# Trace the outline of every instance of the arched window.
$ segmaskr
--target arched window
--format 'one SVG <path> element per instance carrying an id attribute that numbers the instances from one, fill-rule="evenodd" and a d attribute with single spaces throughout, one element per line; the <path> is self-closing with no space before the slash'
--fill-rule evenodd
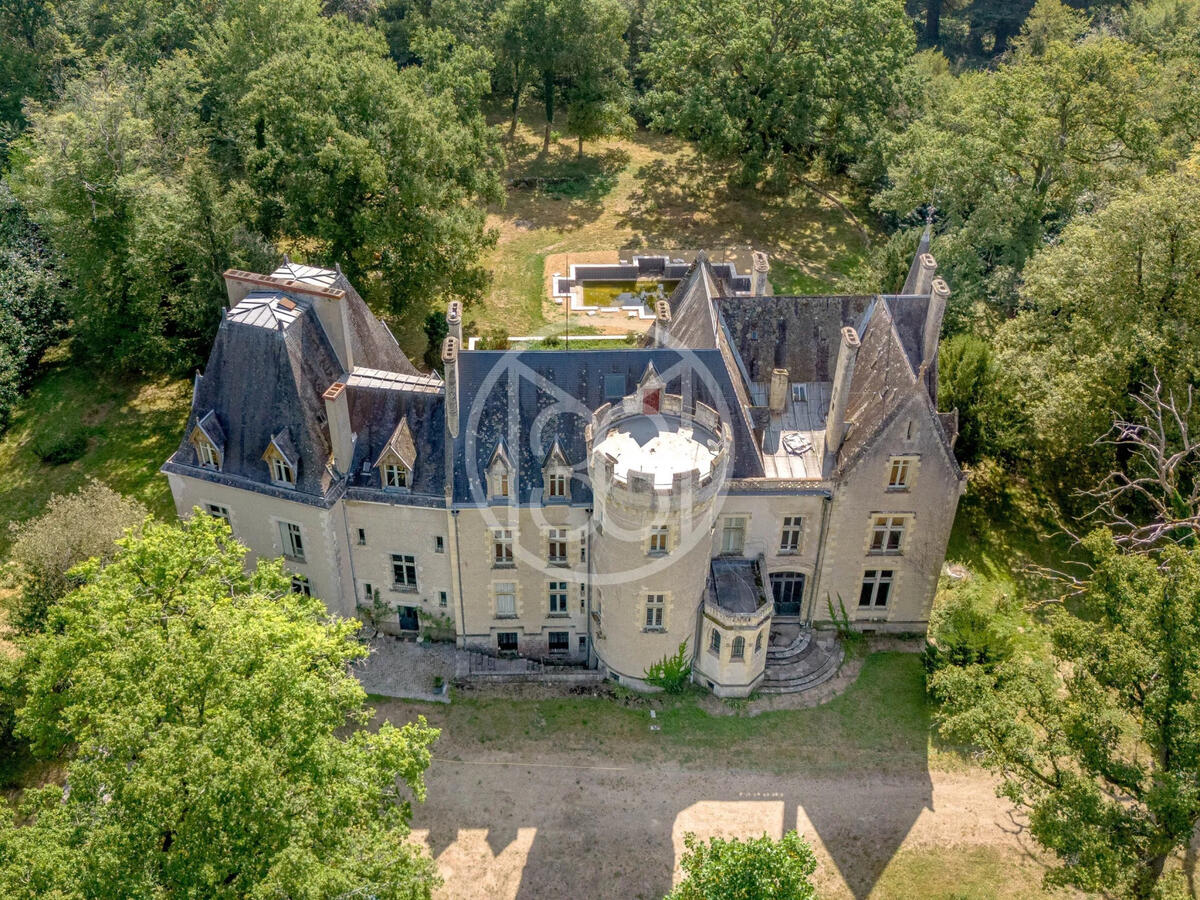
<path id="1" fill-rule="evenodd" d="M 719 656 L 721 647 L 721 636 L 719 631 L 715 628 L 711 631 L 709 651 Z"/>
<path id="2" fill-rule="evenodd" d="M 740 660 L 744 659 L 745 651 L 745 642 L 744 638 L 740 636 L 736 636 L 733 640 L 731 646 L 731 659 L 736 660 Z"/>

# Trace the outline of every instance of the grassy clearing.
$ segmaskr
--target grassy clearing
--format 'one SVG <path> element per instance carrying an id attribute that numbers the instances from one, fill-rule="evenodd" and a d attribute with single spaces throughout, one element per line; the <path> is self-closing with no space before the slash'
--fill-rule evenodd
<path id="1" fill-rule="evenodd" d="M 688 143 L 666 136 L 641 131 L 629 138 L 588 143 L 584 160 L 578 160 L 574 143 L 556 141 L 548 154 L 541 154 L 542 123 L 531 116 L 506 143 L 509 188 L 504 208 L 490 210 L 489 225 L 497 230 L 498 242 L 489 262 L 494 279 L 487 299 L 467 311 L 467 320 L 481 333 L 500 327 L 511 334 L 551 333 L 561 329 L 562 309 L 548 302 L 544 259 L 551 254 L 647 249 L 766 250 L 778 266 L 778 284 L 793 292 L 829 292 L 841 286 L 866 252 L 862 235 L 831 202 L 806 189 L 787 197 L 769 196 L 755 190 L 729 187 L 728 172 L 700 161 Z M 835 182 L 820 185 L 853 207 Z"/>
<path id="2" fill-rule="evenodd" d="M 1074 896 L 1065 892 L 1048 893 L 1042 886 L 1043 866 L 1033 859 L 1017 856 L 1000 848 L 975 846 L 951 846 L 932 848 L 903 848 L 891 859 L 871 894 L 871 898 L 921 898 L 925 900 L 995 900 L 1002 897 L 1008 900 L 1040 900 L 1044 898 Z"/>
<path id="3" fill-rule="evenodd" d="M 97 478 L 119 492 L 139 499 L 156 515 L 166 518 L 175 513 L 166 479 L 157 469 L 178 445 L 190 400 L 190 381 L 166 378 L 144 381 L 101 374 L 73 363 L 61 349 L 44 365 L 44 371 L 18 409 L 8 430 L 0 438 L 0 466 L 6 471 L 4 501 L 0 506 L 0 554 L 7 550 L 10 540 L 8 524 L 38 515 L 52 494 L 73 491 L 89 477 Z M 56 465 L 43 463 L 33 449 L 49 436 L 77 426 L 87 437 L 87 449 L 77 461 Z"/>
<path id="4" fill-rule="evenodd" d="M 889 652 L 870 655 L 857 682 L 844 694 L 823 705 L 806 709 L 768 712 L 757 715 L 711 715 L 700 703 L 707 698 L 697 693 L 680 697 L 645 696 L 619 691 L 615 696 L 585 696 L 530 700 L 481 696 L 466 692 L 448 706 L 392 700 L 376 705 L 380 717 L 402 723 L 422 713 L 443 732 L 436 751 L 439 756 L 467 758 L 485 750 L 524 755 L 582 755 L 624 761 L 673 761 L 679 764 L 781 772 L 857 770 L 883 771 L 926 766 L 929 752 L 929 716 L 920 661 L 915 655 Z M 651 733 L 649 713 L 653 708 L 662 731 Z"/>

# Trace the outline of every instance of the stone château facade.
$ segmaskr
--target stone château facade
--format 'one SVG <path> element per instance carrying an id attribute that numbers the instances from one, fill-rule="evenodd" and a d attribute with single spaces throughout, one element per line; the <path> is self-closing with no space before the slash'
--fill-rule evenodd
<path id="1" fill-rule="evenodd" d="M 465 647 L 594 665 L 625 684 L 642 687 L 646 668 L 686 643 L 696 680 L 724 696 L 804 685 L 770 669 L 809 645 L 811 625 L 844 614 L 862 631 L 924 632 L 964 476 L 953 455 L 956 416 L 937 412 L 937 343 L 948 290 L 924 244 L 900 295 L 782 296 L 732 289 L 700 253 L 669 297 L 655 304 L 655 318 L 640 349 L 491 352 L 465 348 L 459 304 L 450 304 L 442 374 L 418 372 L 340 271 L 286 263 L 269 276 L 231 270 L 225 274 L 229 300 L 206 370 L 196 377 L 191 414 L 180 447 L 164 465 L 180 516 L 198 509 L 228 519 L 235 536 L 259 556 L 284 556 L 297 590 L 314 593 L 339 615 L 373 614 L 392 631 L 447 630 Z"/>

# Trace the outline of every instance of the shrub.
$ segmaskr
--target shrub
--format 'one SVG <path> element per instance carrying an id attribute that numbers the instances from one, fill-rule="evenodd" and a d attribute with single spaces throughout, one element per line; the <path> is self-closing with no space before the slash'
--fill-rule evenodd
<path id="1" fill-rule="evenodd" d="M 1000 601 L 979 582 L 967 581 L 940 592 L 930 616 L 929 638 L 921 659 L 929 675 L 950 665 L 962 667 L 980 665 L 990 668 L 1012 656 L 1015 626 Z"/>
<path id="2" fill-rule="evenodd" d="M 41 631 L 49 607 L 80 583 L 71 573 L 74 567 L 91 558 L 111 559 L 117 551 L 114 541 L 123 536 L 127 530 L 141 525 L 150 512 L 138 501 L 122 496 L 98 481 L 92 480 L 73 494 L 51 496 L 42 515 L 31 521 L 9 525 L 14 538 L 12 557 L 21 572 L 21 589 L 14 601 L 9 616 L 10 625 L 25 634 Z"/>
<path id="3" fill-rule="evenodd" d="M 704 844 L 692 832 L 684 835 L 685 852 L 680 863 L 685 877 L 664 900 L 741 900 L 748 897 L 757 900 L 811 900 L 817 895 L 810 879 L 816 868 L 816 859 L 810 846 L 794 830 L 788 832 L 777 842 L 764 835 L 746 840 L 715 838 Z"/>
<path id="4" fill-rule="evenodd" d="M 690 678 L 691 664 L 687 650 L 687 640 L 680 644 L 676 653 L 665 657 L 644 670 L 645 681 L 649 684 L 657 687 L 670 694 L 678 694 L 683 692 Z"/>
<path id="5" fill-rule="evenodd" d="M 35 440 L 32 446 L 33 453 L 42 461 L 51 465 L 59 465 L 72 462 L 82 457 L 87 450 L 88 436 L 84 429 L 79 428 L 67 431 L 50 433 Z"/>

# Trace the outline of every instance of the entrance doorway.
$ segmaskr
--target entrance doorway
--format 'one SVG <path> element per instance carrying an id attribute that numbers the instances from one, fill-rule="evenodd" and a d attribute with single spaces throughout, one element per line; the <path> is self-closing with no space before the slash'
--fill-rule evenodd
<path id="1" fill-rule="evenodd" d="M 399 623 L 401 630 L 408 631 L 415 631 L 419 630 L 419 625 L 418 608 L 411 606 L 400 606 L 398 610 L 399 614 Z"/>
<path id="2" fill-rule="evenodd" d="M 773 594 L 775 615 L 786 617 L 797 617 L 801 615 L 806 579 L 805 572 L 778 572 L 770 574 L 770 578 Z"/>

